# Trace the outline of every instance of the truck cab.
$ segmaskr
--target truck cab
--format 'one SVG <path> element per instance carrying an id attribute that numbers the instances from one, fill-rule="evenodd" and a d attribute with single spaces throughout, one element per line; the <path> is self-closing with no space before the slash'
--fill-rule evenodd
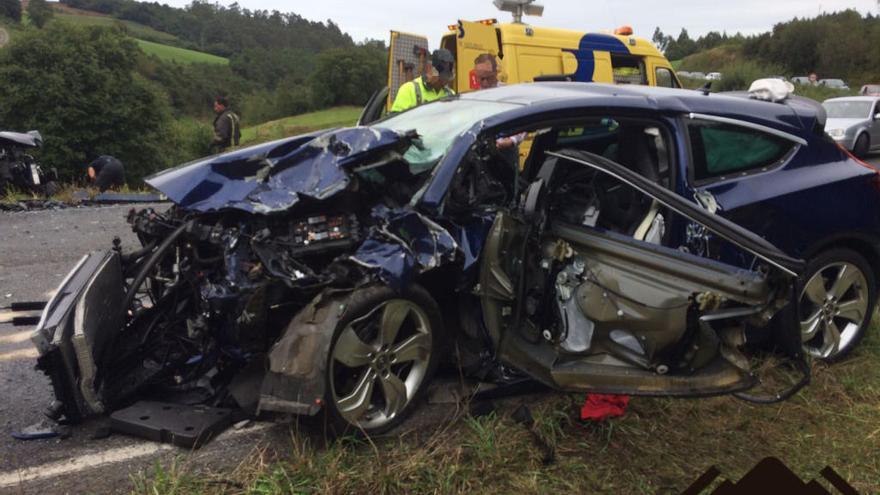
<path id="1" fill-rule="evenodd" d="M 481 54 L 490 53 L 499 61 L 499 79 L 504 85 L 540 81 L 571 81 L 645 85 L 677 88 L 681 86 L 670 63 L 650 41 L 634 36 L 631 28 L 627 26 L 616 29 L 613 34 L 587 32 L 534 26 L 522 23 L 499 24 L 494 18 L 480 21 L 459 21 L 449 27 L 449 32 L 442 37 L 440 47 L 448 50 L 454 55 L 456 63 L 456 76 L 451 86 L 459 94 L 479 88 L 474 72 L 474 59 Z M 419 76 L 422 68 L 430 54 L 427 37 L 421 35 L 392 31 L 389 50 L 388 87 L 374 96 L 367 105 L 359 123 L 366 124 L 375 120 L 390 109 L 398 90 L 401 85 Z"/>

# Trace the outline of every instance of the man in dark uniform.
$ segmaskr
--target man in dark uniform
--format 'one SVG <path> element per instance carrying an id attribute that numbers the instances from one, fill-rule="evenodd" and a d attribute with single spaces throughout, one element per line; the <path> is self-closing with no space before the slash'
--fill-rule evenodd
<path id="1" fill-rule="evenodd" d="M 102 192 L 113 186 L 121 186 L 125 183 L 123 163 L 114 157 L 107 155 L 102 155 L 90 163 L 87 168 L 88 179 Z"/>
<path id="2" fill-rule="evenodd" d="M 214 128 L 214 138 L 212 142 L 212 150 L 217 153 L 223 152 L 226 148 L 239 145 L 240 135 L 239 117 L 233 112 L 229 108 L 228 100 L 224 97 L 219 97 L 215 99 L 214 106 L 216 117 L 213 124 Z"/>

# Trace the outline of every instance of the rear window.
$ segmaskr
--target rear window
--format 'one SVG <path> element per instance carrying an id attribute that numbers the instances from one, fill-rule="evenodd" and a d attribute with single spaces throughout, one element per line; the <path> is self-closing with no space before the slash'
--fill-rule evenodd
<path id="1" fill-rule="evenodd" d="M 723 178 L 766 170 L 782 163 L 795 146 L 792 142 L 760 131 L 732 125 L 705 122 L 690 124 L 689 131 L 692 149 L 694 180 L 699 181 Z"/>
<path id="2" fill-rule="evenodd" d="M 644 61 L 639 57 L 625 55 L 621 55 L 612 53 L 611 58 L 614 84 L 626 84 L 647 85 L 647 80 Z"/>

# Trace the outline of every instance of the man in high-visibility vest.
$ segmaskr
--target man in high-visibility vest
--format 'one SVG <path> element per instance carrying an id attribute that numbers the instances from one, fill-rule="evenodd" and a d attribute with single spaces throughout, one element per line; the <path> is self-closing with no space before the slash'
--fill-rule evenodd
<path id="1" fill-rule="evenodd" d="M 214 152 L 219 153 L 230 147 L 239 145 L 240 137 L 239 116 L 230 110 L 228 100 L 224 97 L 217 97 L 214 102 L 214 110 L 217 115 L 213 123 L 214 131 L 214 136 L 211 147 Z"/>
<path id="2" fill-rule="evenodd" d="M 454 58 L 451 52 L 445 49 L 438 49 L 432 53 L 431 60 L 424 68 L 421 76 L 400 86 L 390 112 L 401 112 L 420 105 L 448 96 L 455 94 L 447 85 L 454 77 Z"/>

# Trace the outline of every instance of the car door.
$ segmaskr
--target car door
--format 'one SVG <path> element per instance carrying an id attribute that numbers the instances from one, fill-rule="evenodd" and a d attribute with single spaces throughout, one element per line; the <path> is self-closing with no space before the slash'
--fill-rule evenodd
<path id="1" fill-rule="evenodd" d="M 781 244 L 792 237 L 793 223 L 788 220 L 789 212 L 782 204 L 773 207 L 766 201 L 778 197 L 780 184 L 772 175 L 778 173 L 806 142 L 803 138 L 760 125 L 707 115 L 692 114 L 683 120 L 683 132 L 687 134 L 689 147 L 689 159 L 680 194 L 701 204 L 706 210 L 721 215 L 737 224 L 766 236 L 772 242 Z M 690 223 L 680 227 L 676 235 L 680 243 L 691 252 L 741 266 L 750 266 L 752 260 L 742 252 L 734 253 L 718 242 L 700 226 Z"/>
<path id="2" fill-rule="evenodd" d="M 595 154 L 577 150 L 546 151 L 547 161 L 526 193 L 519 212 L 499 212 L 484 246 L 479 288 L 484 322 L 500 359 L 544 383 L 563 390 L 650 395 L 694 396 L 742 391 L 754 385 L 754 377 L 743 367 L 748 361 L 713 324 L 724 322 L 719 327 L 765 312 L 770 307 L 787 308 L 775 314 L 781 329 L 773 335 L 792 357 L 800 359 L 799 326 L 792 303 L 794 280 L 803 263 L 785 255 L 761 238 L 705 210 L 631 170 Z M 561 195 L 558 183 L 570 183 L 569 170 L 588 170 L 612 178 L 720 236 L 764 261 L 770 268 L 768 277 L 690 254 L 588 226 L 562 221 L 555 200 L 564 208 L 570 201 Z M 695 299 L 716 297 L 736 304 L 725 307 L 693 307 Z"/>

